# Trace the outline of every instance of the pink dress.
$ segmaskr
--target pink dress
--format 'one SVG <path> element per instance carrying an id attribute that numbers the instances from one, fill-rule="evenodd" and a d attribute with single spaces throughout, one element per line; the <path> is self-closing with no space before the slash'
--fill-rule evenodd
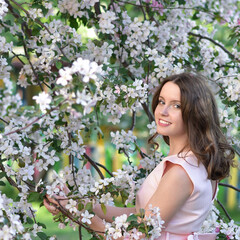
<path id="1" fill-rule="evenodd" d="M 185 240 L 189 239 L 196 240 L 209 240 L 216 239 L 216 234 L 193 234 L 194 232 L 198 232 L 210 209 L 214 198 L 216 193 L 212 193 L 212 186 L 211 181 L 207 177 L 207 172 L 203 164 L 199 162 L 196 157 L 192 153 L 188 153 L 186 157 L 182 158 L 181 156 L 175 155 L 165 157 L 161 163 L 153 170 L 145 180 L 137 193 L 136 204 L 141 208 L 146 208 L 148 202 L 156 190 L 161 179 L 167 162 L 170 162 L 174 164 L 177 164 L 183 167 L 191 180 L 193 184 L 193 191 L 188 199 L 182 207 L 168 223 L 165 227 L 160 238 L 157 240 Z"/>

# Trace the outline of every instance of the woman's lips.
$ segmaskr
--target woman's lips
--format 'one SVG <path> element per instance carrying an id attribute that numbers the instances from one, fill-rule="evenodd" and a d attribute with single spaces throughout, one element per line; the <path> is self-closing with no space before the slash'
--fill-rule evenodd
<path id="1" fill-rule="evenodd" d="M 171 123 L 167 121 L 160 119 L 159 118 L 158 123 L 159 125 L 165 127 L 170 125 Z"/>

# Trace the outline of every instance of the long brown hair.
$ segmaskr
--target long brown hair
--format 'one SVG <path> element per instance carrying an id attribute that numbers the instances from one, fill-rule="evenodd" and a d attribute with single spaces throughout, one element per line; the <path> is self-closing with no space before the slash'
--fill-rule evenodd
<path id="1" fill-rule="evenodd" d="M 181 93 L 181 105 L 182 117 L 187 129 L 187 132 L 190 150 L 194 153 L 198 160 L 202 162 L 206 169 L 208 174 L 208 178 L 214 180 L 220 180 L 228 176 L 229 176 L 230 166 L 234 166 L 234 162 L 233 159 L 235 155 L 234 149 L 229 145 L 220 128 L 220 121 L 219 121 L 217 105 L 214 96 L 206 84 L 203 76 L 192 73 L 183 73 L 181 74 L 173 75 L 165 79 L 160 85 L 153 96 L 152 105 L 152 111 L 154 113 L 159 101 L 159 95 L 164 84 L 170 81 L 178 85 Z M 163 136 L 165 142 L 169 144 L 169 136 Z M 148 140 L 152 141 L 157 136 L 157 132 Z"/>

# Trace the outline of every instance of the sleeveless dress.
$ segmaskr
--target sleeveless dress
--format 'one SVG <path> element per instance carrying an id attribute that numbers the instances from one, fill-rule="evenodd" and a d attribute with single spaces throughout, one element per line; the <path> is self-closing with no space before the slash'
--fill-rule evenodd
<path id="1" fill-rule="evenodd" d="M 193 185 L 193 190 L 190 196 L 181 208 L 168 223 L 162 231 L 161 236 L 158 240 L 211 240 L 216 239 L 216 233 L 202 234 L 194 234 L 199 231 L 210 210 L 214 198 L 216 194 L 216 190 L 213 195 L 211 181 L 207 177 L 207 172 L 203 164 L 199 162 L 193 153 L 189 152 L 186 157 L 183 152 L 183 156 L 173 155 L 165 157 L 148 176 L 143 183 L 137 193 L 136 200 L 136 205 L 142 208 L 146 208 L 149 201 L 156 190 L 164 172 L 167 161 L 182 166 L 188 175 Z"/>

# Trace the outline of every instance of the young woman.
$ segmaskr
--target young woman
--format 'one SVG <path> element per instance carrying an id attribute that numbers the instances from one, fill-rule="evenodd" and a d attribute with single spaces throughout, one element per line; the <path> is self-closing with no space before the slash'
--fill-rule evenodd
<path id="1" fill-rule="evenodd" d="M 91 228 L 96 231 L 104 232 L 104 225 L 102 219 L 111 222 L 112 218 L 123 214 L 129 214 L 138 212 L 140 208 L 148 209 L 149 204 L 160 208 L 161 217 L 165 222 L 165 228 L 159 240 L 184 240 L 193 237 L 193 233 L 199 231 L 201 226 L 207 215 L 210 209 L 217 190 L 217 182 L 229 175 L 230 166 L 233 165 L 234 152 L 231 146 L 227 142 L 221 131 L 218 116 L 217 106 L 213 95 L 205 83 L 203 78 L 193 73 L 184 73 L 176 75 L 170 76 L 163 81 L 153 96 L 152 108 L 157 126 L 157 133 L 150 139 L 153 140 L 158 134 L 162 135 L 165 141 L 170 147 L 169 154 L 163 160 L 151 173 L 145 180 L 137 194 L 135 208 L 121 208 L 108 206 L 106 215 L 102 212 L 101 208 L 97 203 L 94 209 L 95 215 L 92 221 Z M 55 200 L 47 196 L 43 203 L 51 213 L 56 214 L 58 211 L 55 206 L 51 206 L 51 203 L 58 204 Z M 205 234 L 191 239 L 215 239 L 216 234 Z M 67 204 L 63 200 L 62 205 Z"/>

